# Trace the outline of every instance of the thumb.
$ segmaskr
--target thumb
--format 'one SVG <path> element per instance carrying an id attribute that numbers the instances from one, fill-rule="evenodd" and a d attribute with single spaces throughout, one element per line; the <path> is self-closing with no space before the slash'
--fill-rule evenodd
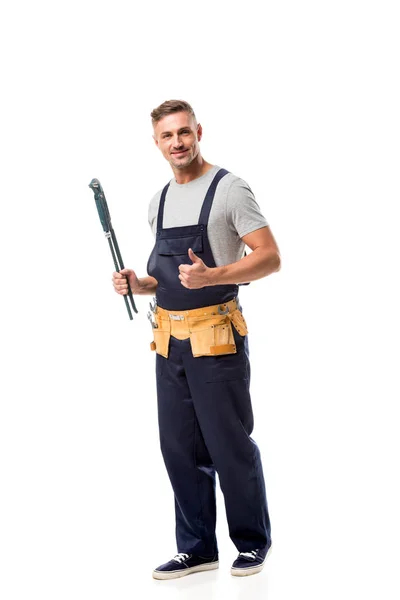
<path id="1" fill-rule="evenodd" d="M 188 251 L 189 258 L 195 263 L 196 262 L 202 262 L 201 258 L 195 255 L 195 254 L 190 247 Z"/>

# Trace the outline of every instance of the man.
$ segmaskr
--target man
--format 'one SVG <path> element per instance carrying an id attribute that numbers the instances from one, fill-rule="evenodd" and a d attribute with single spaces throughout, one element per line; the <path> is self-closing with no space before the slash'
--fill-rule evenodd
<path id="1" fill-rule="evenodd" d="M 250 575 L 261 571 L 271 545 L 271 531 L 259 448 L 250 436 L 253 429 L 253 416 L 249 391 L 250 375 L 247 329 L 238 298 L 238 286 L 264 277 L 280 269 L 279 249 L 247 183 L 225 170 L 204 161 L 199 146 L 203 130 L 189 103 L 172 99 L 163 103 L 151 112 L 155 143 L 171 166 L 174 178 L 152 198 L 149 208 L 149 219 L 156 241 L 147 265 L 148 277 L 140 278 L 129 268 L 113 274 L 113 283 L 117 293 L 126 295 L 129 283 L 133 294 L 155 294 L 152 350 L 156 349 L 156 371 L 159 425 L 161 449 L 175 497 L 177 556 L 153 570 L 153 578 L 169 579 L 219 567 L 216 535 L 215 472 L 217 472 L 224 497 L 230 536 L 239 553 L 231 568 L 231 574 L 237 576 Z M 244 257 L 245 244 L 253 251 Z"/>

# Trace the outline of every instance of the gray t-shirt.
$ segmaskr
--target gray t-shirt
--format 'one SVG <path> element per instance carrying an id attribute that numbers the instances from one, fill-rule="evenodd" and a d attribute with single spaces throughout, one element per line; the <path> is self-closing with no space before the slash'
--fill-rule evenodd
<path id="1" fill-rule="evenodd" d="M 209 217 L 208 235 L 216 266 L 221 266 L 236 262 L 244 256 L 245 245 L 241 239 L 245 235 L 268 225 L 260 209 L 248 184 L 243 180 L 229 172 L 218 184 Z M 204 199 L 208 189 L 215 175 L 221 167 L 214 165 L 208 172 L 186 184 L 178 184 L 174 177 L 170 182 L 165 201 L 163 228 L 167 228 L 197 224 Z M 154 237 L 156 236 L 158 210 L 162 189 L 152 199 L 149 206 L 148 218 Z"/>

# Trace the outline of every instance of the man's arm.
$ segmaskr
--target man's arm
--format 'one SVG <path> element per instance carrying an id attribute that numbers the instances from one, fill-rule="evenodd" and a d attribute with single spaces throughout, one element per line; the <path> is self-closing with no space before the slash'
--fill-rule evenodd
<path id="1" fill-rule="evenodd" d="M 128 281 L 133 294 L 136 295 L 155 295 L 158 282 L 155 278 L 149 276 L 142 278 L 138 278 L 133 270 L 125 268 L 119 272 L 114 272 L 112 278 L 114 287 L 116 292 L 122 295 L 128 294 Z"/>
<path id="2" fill-rule="evenodd" d="M 240 238 L 253 252 L 234 263 L 214 268 L 207 267 L 204 262 L 189 249 L 189 256 L 193 265 L 179 265 L 179 278 L 183 286 L 189 289 L 196 289 L 207 286 L 229 284 L 247 283 L 264 277 L 279 270 L 281 265 L 279 249 L 268 225 L 252 232 Z"/>
<path id="3" fill-rule="evenodd" d="M 260 279 L 280 270 L 281 263 L 279 250 L 269 226 L 267 226 L 243 236 L 242 240 L 253 252 L 234 263 L 209 269 L 209 273 L 210 281 L 207 285 L 216 285 L 246 283 Z"/>
<path id="4" fill-rule="evenodd" d="M 136 294 L 143 295 L 155 295 L 156 293 L 156 288 L 158 284 L 158 281 L 154 278 L 150 276 L 146 276 L 148 277 L 140 278 L 138 279 L 139 283 L 139 288 Z"/>

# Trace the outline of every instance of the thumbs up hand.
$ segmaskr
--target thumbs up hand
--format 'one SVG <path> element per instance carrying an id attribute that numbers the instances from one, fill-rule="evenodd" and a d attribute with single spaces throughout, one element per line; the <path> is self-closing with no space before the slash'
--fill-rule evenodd
<path id="1" fill-rule="evenodd" d="M 208 285 L 210 285 L 210 274 L 211 268 L 207 267 L 201 258 L 195 255 L 191 248 L 188 249 L 188 255 L 193 264 L 189 265 L 183 264 L 179 265 L 179 278 L 183 286 L 189 289 L 199 289 Z"/>

